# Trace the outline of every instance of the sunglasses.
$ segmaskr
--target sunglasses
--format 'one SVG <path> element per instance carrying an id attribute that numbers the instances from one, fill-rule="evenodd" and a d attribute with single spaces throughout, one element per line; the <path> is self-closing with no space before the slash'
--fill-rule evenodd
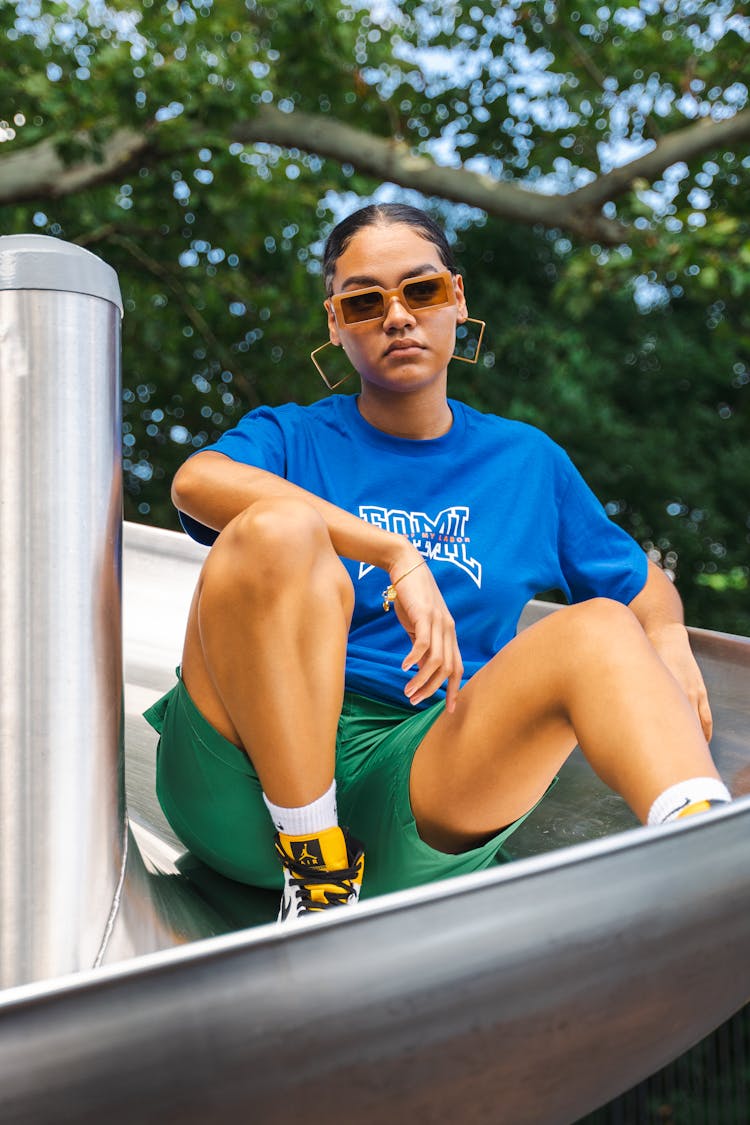
<path id="1" fill-rule="evenodd" d="M 396 297 L 403 306 L 414 312 L 457 304 L 451 272 L 444 271 L 406 279 L 396 288 L 386 290 L 378 286 L 333 295 L 330 299 L 337 324 L 341 327 L 381 320 L 385 318 L 391 300 Z"/>

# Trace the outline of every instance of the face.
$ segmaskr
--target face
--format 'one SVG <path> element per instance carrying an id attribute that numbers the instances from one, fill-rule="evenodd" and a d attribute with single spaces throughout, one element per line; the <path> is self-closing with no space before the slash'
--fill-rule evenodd
<path id="1" fill-rule="evenodd" d="M 458 276 L 451 279 L 457 303 L 439 307 L 412 310 L 397 294 L 387 299 L 384 318 L 346 326 L 337 323 L 331 301 L 325 301 L 331 342 L 342 347 L 364 382 L 386 389 L 403 391 L 417 389 L 444 377 L 455 342 L 455 327 L 467 318 L 462 279 Z M 333 294 L 351 292 L 378 285 L 385 290 L 396 289 L 405 279 L 446 271 L 437 247 L 411 226 L 401 223 L 366 226 L 354 236 L 336 263 L 333 284 Z"/>

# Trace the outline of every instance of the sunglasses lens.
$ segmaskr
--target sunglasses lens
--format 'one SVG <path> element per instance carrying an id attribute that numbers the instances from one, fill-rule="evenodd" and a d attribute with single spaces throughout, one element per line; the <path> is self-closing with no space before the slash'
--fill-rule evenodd
<path id="1" fill-rule="evenodd" d="M 446 277 L 429 275 L 406 282 L 399 290 L 393 290 L 385 293 L 379 287 L 335 297 L 335 301 L 344 324 L 348 325 L 367 322 L 384 318 L 386 309 L 385 300 L 400 292 L 403 300 L 412 311 L 452 304 L 453 294 Z"/>
<path id="2" fill-rule="evenodd" d="M 351 296 L 341 296 L 340 301 L 340 307 L 345 323 L 349 324 L 362 322 L 383 317 L 384 313 L 384 307 L 383 296 L 380 290 L 374 289 L 355 294 Z"/>
<path id="3" fill-rule="evenodd" d="M 411 309 L 422 309 L 448 303 L 449 299 L 445 278 L 441 277 L 424 277 L 405 285 L 403 290 L 405 299 Z"/>

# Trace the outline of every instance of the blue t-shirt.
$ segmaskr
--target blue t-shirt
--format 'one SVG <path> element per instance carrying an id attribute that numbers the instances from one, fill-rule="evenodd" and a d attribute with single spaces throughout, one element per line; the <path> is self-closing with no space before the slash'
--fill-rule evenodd
<path id="1" fill-rule="evenodd" d="M 235 460 L 270 471 L 380 527 L 407 536 L 426 559 L 455 621 L 467 680 L 514 637 L 521 612 L 530 597 L 556 587 L 573 603 L 601 595 L 627 604 L 640 592 L 646 580 L 647 558 L 637 543 L 611 520 L 562 449 L 535 427 L 476 411 L 452 399 L 453 425 L 445 435 L 428 441 L 397 438 L 370 426 L 359 413 L 356 395 L 335 395 L 304 408 L 295 404 L 253 410 L 209 448 Z M 389 580 L 383 569 L 343 559 L 354 586 L 356 598 L 347 651 L 346 685 L 349 690 L 409 707 L 402 690 L 410 677 L 399 666 L 411 646 L 395 614 L 382 612 L 382 590 Z M 212 544 L 217 534 L 181 512 L 182 525 L 199 543 Z"/>

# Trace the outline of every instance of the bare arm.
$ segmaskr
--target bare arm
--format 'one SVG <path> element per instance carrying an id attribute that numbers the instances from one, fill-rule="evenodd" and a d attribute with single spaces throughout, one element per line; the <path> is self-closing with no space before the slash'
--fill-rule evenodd
<path id="1" fill-rule="evenodd" d="M 310 492 L 270 472 L 238 462 L 218 452 L 206 451 L 191 458 L 177 471 L 172 486 L 172 500 L 177 508 L 210 528 L 220 531 L 235 517 L 256 501 L 290 497 L 304 500 L 325 519 L 335 551 L 341 556 L 373 564 L 388 571 L 401 565 L 405 571 L 422 557 L 405 537 L 388 532 L 341 509 Z"/>
<path id="2" fill-rule="evenodd" d="M 407 538 L 384 530 L 267 471 L 237 462 L 215 451 L 205 451 L 194 456 L 179 469 L 173 481 L 172 500 L 177 508 L 207 526 L 219 531 L 256 501 L 289 498 L 301 499 L 315 509 L 325 520 L 334 549 L 339 556 L 369 563 L 385 570 L 391 582 L 396 581 L 423 558 Z M 411 642 L 411 648 L 402 665 L 405 671 L 416 665 L 418 670 L 407 685 L 406 694 L 411 703 L 416 704 L 428 699 L 447 678 L 447 708 L 454 709 L 463 669 L 453 621 L 428 566 L 420 566 L 399 583 L 396 613 Z"/>
<path id="3" fill-rule="evenodd" d="M 629 605 L 639 620 L 651 642 L 690 700 L 699 717 L 706 739 L 710 740 L 712 729 L 712 717 L 706 689 L 702 676 L 691 650 L 684 620 L 682 603 L 677 590 L 661 569 L 649 561 L 648 577 L 645 586 Z"/>

